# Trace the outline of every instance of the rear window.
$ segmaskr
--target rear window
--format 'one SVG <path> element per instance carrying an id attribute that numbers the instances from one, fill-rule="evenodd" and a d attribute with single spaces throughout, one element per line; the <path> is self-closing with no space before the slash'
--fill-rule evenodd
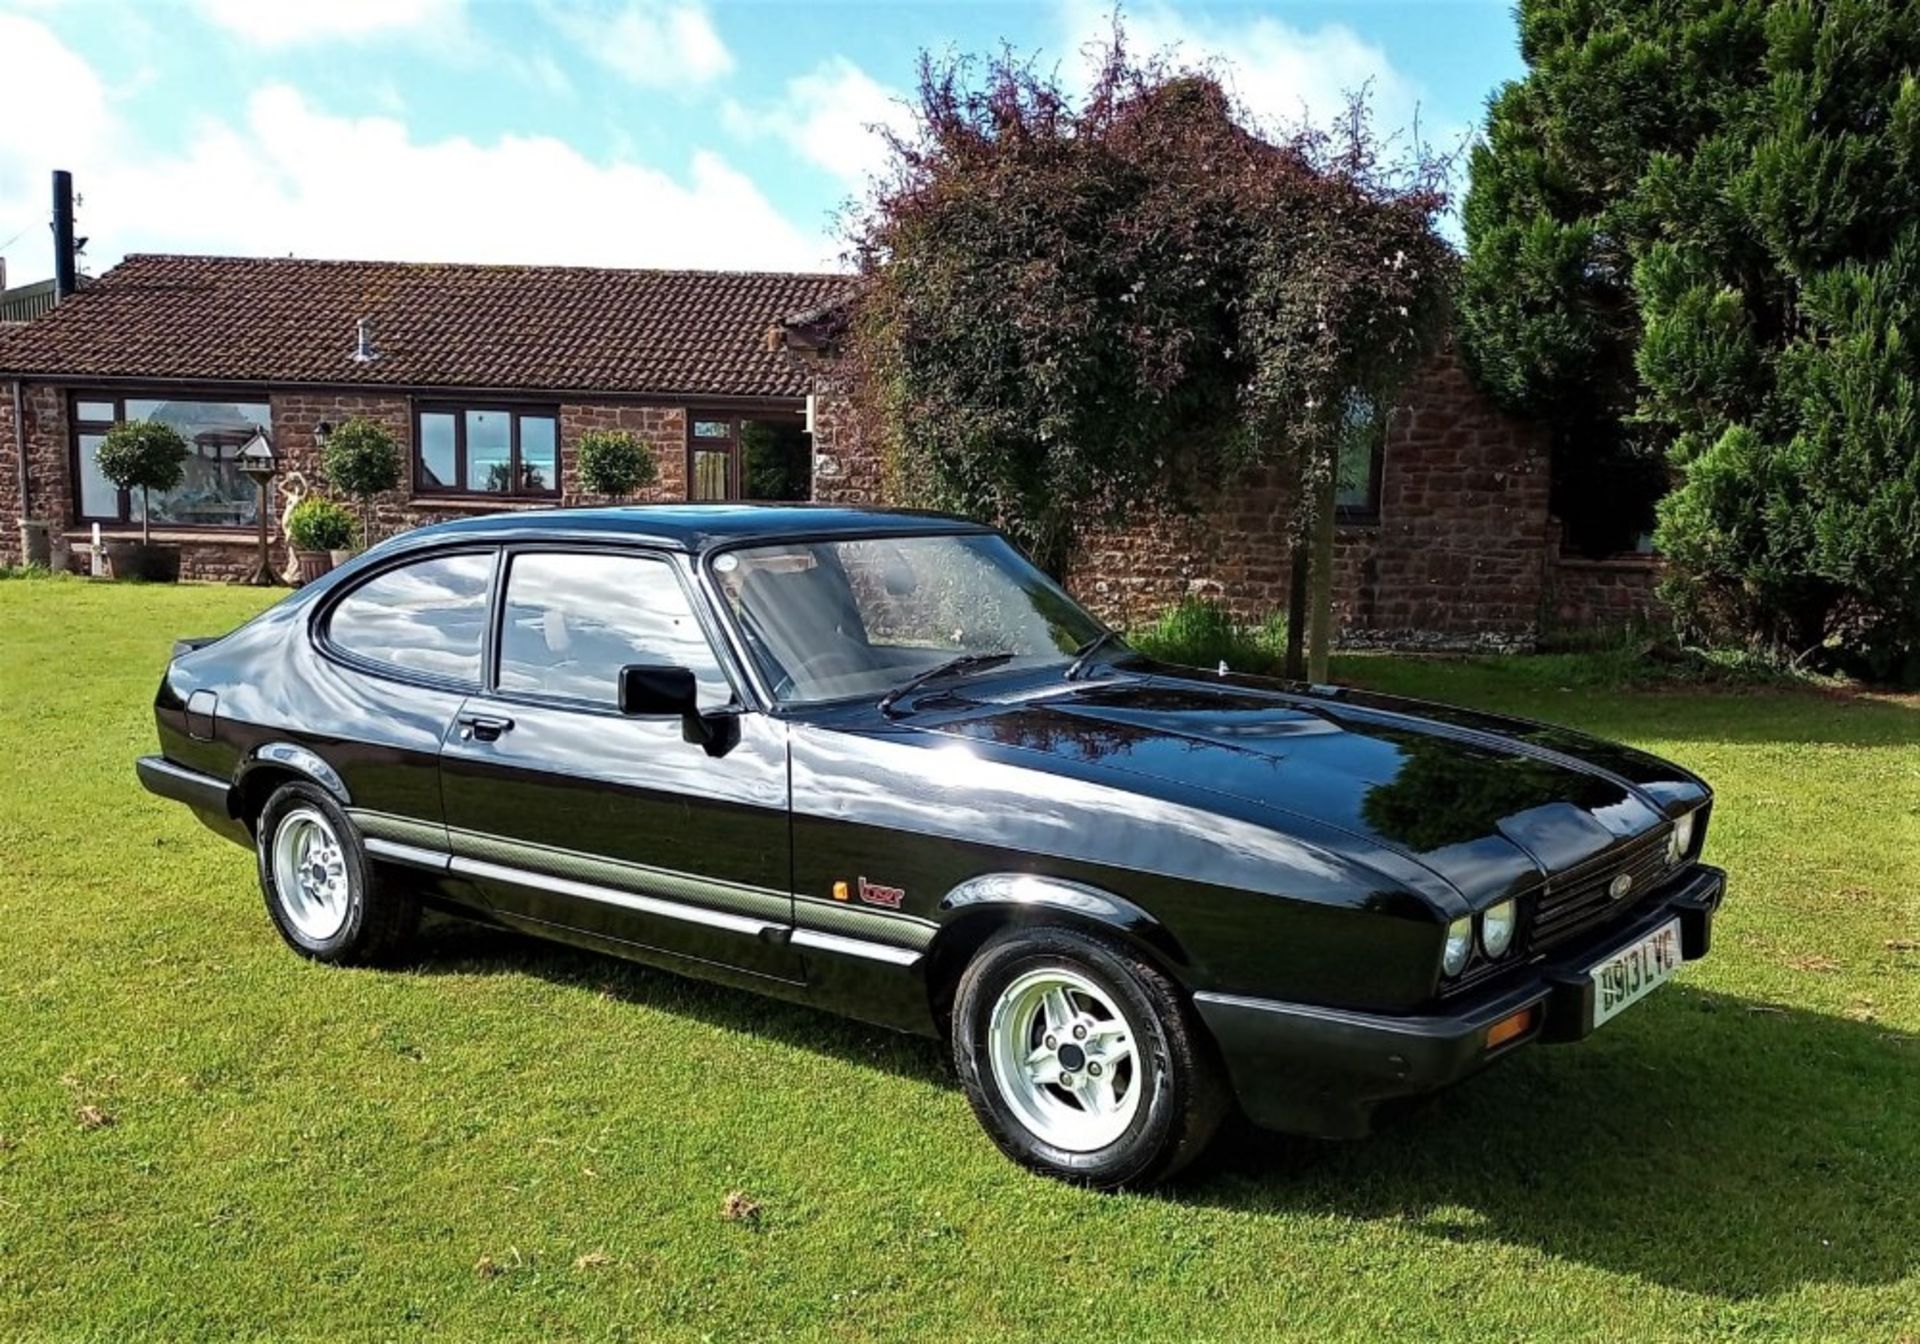
<path id="1" fill-rule="evenodd" d="M 471 552 L 424 559 L 381 572 L 357 586 L 335 605 L 328 620 L 326 639 L 336 650 L 370 663 L 414 674 L 478 686 L 495 559 L 492 552 Z"/>

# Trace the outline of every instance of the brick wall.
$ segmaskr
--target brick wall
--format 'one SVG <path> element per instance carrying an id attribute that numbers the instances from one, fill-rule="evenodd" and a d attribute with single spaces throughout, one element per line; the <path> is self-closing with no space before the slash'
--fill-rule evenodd
<path id="1" fill-rule="evenodd" d="M 0 519 L 5 525 L 0 531 L 0 566 L 21 563 L 21 540 L 18 524 L 23 515 L 18 486 L 18 451 L 16 442 L 13 404 L 10 385 L 0 385 Z"/>
<path id="2" fill-rule="evenodd" d="M 1334 600 L 1343 643 L 1433 647 L 1525 647 L 1537 639 L 1546 592 L 1549 545 L 1547 444 L 1539 429 L 1500 413 L 1476 390 L 1452 351 L 1444 351 L 1413 379 L 1390 414 L 1376 523 L 1342 526 L 1337 531 Z M 1289 563 L 1285 526 L 1292 501 L 1288 482 L 1275 470 L 1254 470 L 1204 499 L 1196 512 L 1151 511 L 1120 530 L 1096 528 L 1085 534 L 1067 575 L 1070 589 L 1105 618 L 1123 625 L 1144 621 L 1191 593 L 1220 599 L 1244 619 L 1255 620 L 1285 606 Z M 872 435 L 863 434 L 841 370 L 823 364 L 816 418 L 816 453 L 832 457 L 834 474 L 816 473 L 816 498 L 849 503 L 881 502 L 886 494 L 884 466 Z"/>
<path id="3" fill-rule="evenodd" d="M 561 422 L 563 502 L 569 505 L 609 502 L 604 497 L 585 493 L 579 484 L 577 445 L 580 436 L 588 430 L 628 430 L 653 446 L 659 473 L 656 484 L 633 497 L 638 503 L 686 499 L 686 422 L 684 409 L 677 407 L 601 404 L 562 404 L 560 411 Z"/>
<path id="4" fill-rule="evenodd" d="M 418 526 L 508 508 L 547 507 L 556 501 L 528 501 L 502 506 L 465 500 L 418 497 L 413 494 L 412 405 L 406 396 L 302 391 L 271 395 L 274 447 L 282 466 L 277 491 L 324 492 L 317 431 L 322 422 L 335 425 L 356 416 L 380 422 L 394 435 L 403 459 L 403 486 L 374 500 L 375 540 Z M 560 503 L 570 505 L 606 502 L 580 490 L 577 447 L 580 435 L 591 428 L 632 430 L 655 448 L 660 475 L 656 485 L 634 497 L 638 502 L 685 498 L 685 413 L 681 408 L 630 404 L 562 403 L 559 413 L 563 478 Z M 65 393 L 60 387 L 33 385 L 26 389 L 30 482 L 29 518 L 53 521 L 70 548 L 70 566 L 85 572 L 91 527 L 73 525 Z M 257 562 L 257 534 L 252 530 L 155 528 L 153 539 L 181 546 L 183 579 L 238 582 L 252 576 Z M 11 398 L 9 386 L 0 393 L 0 563 L 17 563 L 21 554 Z M 270 529 L 272 563 L 284 571 L 289 558 L 277 524 L 286 496 L 277 494 Z M 105 528 L 107 536 L 137 536 L 136 528 Z"/>
<path id="5" fill-rule="evenodd" d="M 1555 632 L 1636 630 L 1666 621 L 1667 611 L 1655 592 L 1664 570 L 1658 557 L 1644 553 L 1594 558 L 1558 554 L 1551 565 L 1546 623 Z"/>
<path id="6" fill-rule="evenodd" d="M 852 505 L 877 505 L 885 503 L 884 466 L 876 442 L 864 432 L 862 411 L 856 401 L 853 378 L 844 362 L 815 360 L 814 364 L 813 499 L 818 502 Z"/>
<path id="7" fill-rule="evenodd" d="M 11 384 L 0 384 L 0 525 L 0 563 L 19 563 L 22 557 L 20 519 L 65 521 L 71 513 L 67 442 L 66 400 L 56 389 L 28 384 L 23 393 L 27 440 L 29 498 L 23 511 L 18 495 L 18 465 Z"/>

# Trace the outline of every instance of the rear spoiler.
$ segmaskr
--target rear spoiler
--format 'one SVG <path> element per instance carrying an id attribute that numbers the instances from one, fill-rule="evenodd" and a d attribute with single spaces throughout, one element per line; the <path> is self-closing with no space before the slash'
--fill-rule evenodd
<path id="1" fill-rule="evenodd" d="M 170 655 L 170 659 L 176 659 L 186 654 L 216 642 L 225 636 L 200 636 L 177 639 L 173 644 Z"/>

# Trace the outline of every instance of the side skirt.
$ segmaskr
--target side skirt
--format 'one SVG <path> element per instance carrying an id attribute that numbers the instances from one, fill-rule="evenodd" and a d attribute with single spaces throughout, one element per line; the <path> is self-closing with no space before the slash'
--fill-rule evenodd
<path id="1" fill-rule="evenodd" d="M 366 836 L 367 851 L 380 861 L 426 873 L 452 886 L 471 881 L 517 885 L 630 909 L 654 917 L 681 921 L 741 936 L 789 942 L 805 956 L 806 982 L 801 984 L 501 910 L 488 910 L 489 920 L 539 937 L 595 950 L 676 972 L 819 1007 L 877 1025 L 923 1035 L 937 1034 L 924 981 L 926 950 L 935 927 L 928 922 L 903 920 L 889 927 L 856 923 L 856 913 L 807 901 L 797 912 L 801 917 L 839 928 L 792 927 L 779 922 L 468 857 L 377 835 Z M 905 946 L 843 931 L 849 928 L 885 933 L 918 946 Z"/>

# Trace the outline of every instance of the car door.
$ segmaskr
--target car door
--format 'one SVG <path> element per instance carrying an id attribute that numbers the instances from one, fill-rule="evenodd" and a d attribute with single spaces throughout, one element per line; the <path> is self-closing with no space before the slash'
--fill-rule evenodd
<path id="1" fill-rule="evenodd" d="M 261 731 L 260 758 L 336 779 L 374 856 L 432 868 L 447 851 L 438 757 L 462 704 L 481 684 L 497 548 L 472 546 L 405 557 L 370 572 L 328 598 L 315 619 L 314 634 L 319 656 L 304 656 L 286 663 L 281 684 L 234 687 L 235 713 L 244 713 L 249 701 L 278 700 L 299 706 L 295 733 Z"/>
<path id="2" fill-rule="evenodd" d="M 792 922 L 786 730 L 780 722 L 742 708 L 682 558 L 633 548 L 518 547 L 505 554 L 485 685 L 464 704 L 442 754 L 442 789 L 455 871 L 480 883 L 500 913 L 541 926 L 787 980 L 800 980 L 799 959 L 788 943 Z M 681 718 L 623 716 L 618 707 L 619 671 L 630 664 L 672 665 L 694 672 L 702 711 L 726 714 L 729 730 L 710 746 L 689 739 Z"/>

